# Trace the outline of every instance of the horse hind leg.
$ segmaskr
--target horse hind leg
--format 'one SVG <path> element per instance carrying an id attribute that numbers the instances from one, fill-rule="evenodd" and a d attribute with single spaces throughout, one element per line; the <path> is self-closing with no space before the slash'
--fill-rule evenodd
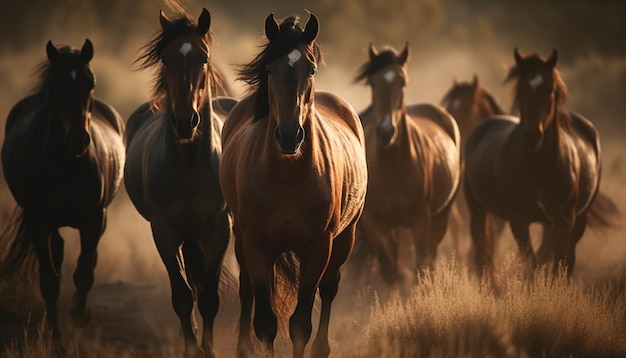
<path id="1" fill-rule="evenodd" d="M 570 278 L 574 268 L 576 257 L 575 248 L 578 242 L 584 234 L 587 224 L 586 213 L 577 218 L 572 228 L 570 229 L 566 226 L 556 229 L 554 233 L 555 240 L 554 249 L 554 253 L 553 272 L 555 275 L 559 274 L 559 270 L 563 268 L 566 269 L 567 277 Z"/>

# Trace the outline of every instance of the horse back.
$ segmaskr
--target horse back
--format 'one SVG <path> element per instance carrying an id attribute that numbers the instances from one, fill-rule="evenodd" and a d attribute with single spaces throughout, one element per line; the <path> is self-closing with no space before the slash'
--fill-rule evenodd
<path id="1" fill-rule="evenodd" d="M 575 112 L 568 112 L 572 120 L 571 122 L 572 128 L 588 142 L 593 148 L 595 150 L 596 156 L 599 160 L 601 157 L 601 151 L 600 140 L 599 135 L 595 127 L 590 120 L 579 114 Z M 597 161 L 600 163 L 600 160 Z"/>
<path id="2" fill-rule="evenodd" d="M 407 114 L 413 118 L 419 117 L 429 119 L 443 129 L 448 136 L 453 140 L 458 148 L 460 144 L 460 135 L 457 123 L 453 117 L 443 107 L 428 103 L 421 103 L 407 106 Z"/>
<path id="3" fill-rule="evenodd" d="M 351 105 L 346 101 L 340 97 L 329 92 L 321 91 L 316 91 L 315 96 L 315 108 L 321 113 L 329 112 L 334 114 L 331 116 L 325 116 L 328 118 L 334 118 L 341 121 L 343 123 L 351 130 L 358 139 L 363 147 L 364 149 L 364 137 L 363 126 L 359 117 Z"/>

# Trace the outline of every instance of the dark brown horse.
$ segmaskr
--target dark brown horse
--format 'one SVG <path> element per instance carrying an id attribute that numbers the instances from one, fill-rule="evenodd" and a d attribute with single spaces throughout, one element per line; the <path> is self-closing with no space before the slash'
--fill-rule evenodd
<path id="1" fill-rule="evenodd" d="M 22 279 L 27 275 L 21 269 L 33 268 L 35 254 L 39 263 L 39 280 L 41 292 L 46 303 L 47 324 L 56 340 L 59 336 L 56 302 L 59 295 L 61 269 L 64 253 L 64 241 L 57 229 L 67 226 L 78 229 L 80 234 L 81 251 L 73 278 L 77 290 L 71 314 L 75 325 L 84 326 L 90 319 L 91 311 L 87 304 L 87 297 L 94 281 L 94 270 L 97 259 L 97 246 L 106 226 L 106 209 L 114 197 L 121 182 L 124 162 L 123 123 L 120 116 L 112 106 L 94 97 L 95 77 L 89 66 L 94 51 L 92 43 L 87 39 L 80 50 L 65 47 L 57 48 L 49 41 L 46 48 L 48 59 L 39 66 L 40 82 L 34 93 L 18 102 L 11 110 L 7 118 L 2 155 L 3 170 L 9 187 L 21 211 L 21 216 L 15 221 L 14 236 L 1 239 L 13 239 L 4 258 L 1 271 L 19 273 Z"/>
<path id="2" fill-rule="evenodd" d="M 290 319 L 289 331 L 293 345 L 293 357 L 302 357 L 312 331 L 311 317 L 314 300 L 318 287 L 322 302 L 318 333 L 312 347 L 312 356 L 323 357 L 329 355 L 328 328 L 332 302 L 336 295 L 340 278 L 340 269 L 352 250 L 357 222 L 361 214 L 367 182 L 363 132 L 357 115 L 348 103 L 331 93 L 314 91 L 315 74 L 321 61 L 321 54 L 315 39 L 318 33 L 318 20 L 312 13 L 303 30 L 295 17 L 288 17 L 278 24 L 271 13 L 265 20 L 265 32 L 268 42 L 261 53 L 241 71 L 240 78 L 251 86 L 251 93 L 239 102 L 228 116 L 223 133 L 224 151 L 220 174 L 220 180 L 226 200 L 233 213 L 236 242 L 235 249 L 241 269 L 240 280 L 241 311 L 238 353 L 242 357 L 252 353 L 251 331 L 251 316 L 253 301 L 255 305 L 254 329 L 265 348 L 271 351 L 277 331 L 277 318 L 272 306 L 274 293 L 274 265 L 287 252 L 295 253 L 300 263 L 297 305 Z"/>
<path id="3" fill-rule="evenodd" d="M 458 188 L 461 173 L 460 164 L 460 138 L 457 124 L 449 113 L 439 106 L 427 103 L 407 105 L 405 98 L 405 86 L 408 81 L 407 67 L 409 56 L 408 43 L 401 53 L 390 47 L 379 52 L 370 43 L 369 52 L 369 61 L 362 66 L 356 80 L 364 80 L 372 87 L 372 104 L 360 115 L 365 130 L 368 170 L 368 186 L 366 202 L 359 225 L 369 246 L 378 257 L 382 276 L 389 284 L 415 283 L 417 269 L 433 266 L 438 246 L 445 234 L 451 205 Z M 402 254 L 414 251 L 415 259 Z"/>
<path id="4" fill-rule="evenodd" d="M 220 189 L 218 172 L 221 154 L 221 131 L 225 113 L 237 101 L 227 98 L 210 100 L 216 84 L 215 79 L 216 74 L 210 61 L 212 37 L 209 12 L 204 8 L 197 23 L 183 13 L 171 20 L 160 12 L 161 31 L 144 48 L 145 52 L 139 59 L 143 68 L 157 67 L 156 84 L 151 102 L 143 104 L 130 117 L 127 124 L 127 162 L 125 168 L 125 183 L 129 196 L 139 213 L 150 222 L 155 243 L 170 278 L 173 307 L 180 320 L 185 342 L 185 355 L 213 355 L 213 323 L 219 307 L 218 285 L 222 262 L 231 232 L 231 219 Z M 197 343 L 192 315 L 195 300 L 203 318 L 203 331 L 201 347 Z"/>
<path id="5" fill-rule="evenodd" d="M 519 118 L 508 116 L 496 116 L 483 120 L 468 137 L 465 154 L 465 192 L 471 216 L 471 229 L 472 239 L 476 247 L 476 265 L 491 274 L 493 270 L 493 249 L 494 241 L 485 230 L 485 219 L 488 213 L 492 213 L 508 221 L 522 256 L 527 260 L 529 272 L 536 266 L 535 254 L 530 244 L 529 225 L 534 222 L 543 224 L 543 236 L 541 262 L 554 257 L 553 270 L 557 270 L 560 264 L 564 265 L 570 275 L 574 267 L 576 245 L 582 236 L 588 223 L 588 214 L 603 215 L 594 204 L 600 181 L 600 142 L 598 134 L 592 123 L 580 115 L 566 110 L 564 106 L 567 96 L 566 86 L 556 68 L 557 54 L 555 49 L 548 59 L 535 54 L 524 57 L 515 49 L 515 65 L 511 68 L 507 80 L 516 80 L 514 104 L 521 114 Z"/>
<path id="6" fill-rule="evenodd" d="M 441 103 L 444 107 L 454 118 L 458 124 L 461 138 L 461 158 L 463 159 L 463 148 L 469 134 L 483 119 L 491 116 L 505 114 L 490 91 L 479 81 L 478 76 L 474 75 L 472 81 L 459 81 L 454 78 L 452 86 L 444 96 Z M 451 221 L 449 227 L 453 241 L 454 248 L 458 251 L 460 249 L 459 240 L 465 237 L 469 232 L 469 215 L 462 184 L 451 209 Z M 490 234 L 494 239 L 501 234 L 504 227 L 504 221 L 489 214 L 487 227 L 491 230 Z"/>

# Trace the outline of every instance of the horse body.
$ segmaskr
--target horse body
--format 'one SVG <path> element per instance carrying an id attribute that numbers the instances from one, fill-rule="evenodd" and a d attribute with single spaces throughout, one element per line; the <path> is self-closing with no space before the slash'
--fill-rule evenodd
<path id="1" fill-rule="evenodd" d="M 224 98 L 211 100 L 215 73 L 209 62 L 209 37 L 210 15 L 204 8 L 196 24 L 185 15 L 172 20 L 160 14 L 162 31 L 145 49 L 143 68 L 162 63 L 153 101 L 142 105 L 131 114 L 127 123 L 127 160 L 125 168 L 125 183 L 129 196 L 139 213 L 150 222 L 155 243 L 170 278 L 173 307 L 180 320 L 185 342 L 185 355 L 214 355 L 213 342 L 213 323 L 219 307 L 218 285 L 223 258 L 230 238 L 231 220 L 219 186 L 219 165 L 221 157 L 221 133 L 225 111 L 213 111 L 214 105 L 222 109 L 236 100 Z M 195 300 L 203 318 L 203 329 L 201 347 L 197 343 L 192 313 Z"/>
<path id="2" fill-rule="evenodd" d="M 331 304 L 337 292 L 340 276 L 340 269 L 352 250 L 357 222 L 362 210 L 367 180 L 363 132 L 355 112 L 349 104 L 335 95 L 314 90 L 313 79 L 315 68 L 321 57 L 315 39 L 318 29 L 317 19 L 312 14 L 303 31 L 297 24 L 297 18 L 291 17 L 277 24 L 272 14 L 266 20 L 267 47 L 252 63 L 245 67 L 240 78 L 257 85 L 255 91 L 240 101 L 230 112 L 223 131 L 224 152 L 220 172 L 220 180 L 226 201 L 233 212 L 236 254 L 241 268 L 240 281 L 241 310 L 238 355 L 245 356 L 252 353 L 251 331 L 253 302 L 255 304 L 254 327 L 257 336 L 270 351 L 277 332 L 277 318 L 275 312 L 283 312 L 282 307 L 271 306 L 274 293 L 275 265 L 280 266 L 285 253 L 292 252 L 298 257 L 300 264 L 298 283 L 297 305 L 290 319 L 290 331 L 294 357 L 302 357 L 311 333 L 311 316 L 315 294 L 319 288 L 322 304 L 318 333 L 312 348 L 312 356 L 325 356 L 329 355 L 328 330 Z"/>
<path id="3" fill-rule="evenodd" d="M 47 322 L 55 338 L 59 337 L 56 306 L 59 293 L 60 271 L 63 258 L 63 240 L 58 231 L 60 227 L 69 226 L 80 230 L 81 252 L 73 278 L 77 288 L 76 301 L 72 313 L 76 325 L 84 325 L 89 321 L 90 311 L 87 305 L 87 294 L 93 284 L 98 242 L 106 226 L 106 209 L 114 197 L 121 182 L 125 157 L 122 137 L 124 125 L 118 112 L 107 103 L 93 97 L 94 78 L 88 64 L 93 55 L 93 45 L 87 40 L 80 51 L 65 47 L 57 49 L 50 41 L 47 47 L 49 61 L 41 66 L 43 84 L 36 93 L 21 100 L 10 111 L 6 124 L 6 135 L 2 150 L 2 163 L 7 183 L 22 213 L 18 231 L 3 264 L 3 271 L 18 271 L 21 263 L 28 261 L 32 246 L 39 261 L 40 285 L 47 309 Z"/>
<path id="4" fill-rule="evenodd" d="M 493 264 L 493 240 L 485 231 L 485 214 L 490 212 L 508 221 L 521 252 L 532 268 L 537 264 L 528 233 L 528 227 L 533 221 L 544 225 L 544 239 L 538 253 L 541 263 L 554 257 L 554 271 L 558 269 L 558 264 L 565 264 L 570 275 L 575 261 L 575 246 L 584 232 L 587 222 L 587 214 L 598 191 L 600 179 L 600 147 L 598 135 L 592 124 L 580 115 L 569 112 L 561 107 L 566 94 L 564 84 L 554 69 L 556 61 L 556 52 L 546 61 L 535 55 L 523 58 L 516 52 L 517 67 L 512 70 L 510 77 L 519 77 L 517 97 L 522 119 L 504 116 L 485 119 L 469 136 L 466 146 L 466 165 L 465 188 L 467 200 L 470 209 L 472 238 L 476 246 L 476 263 L 491 272 Z"/>
<path id="5" fill-rule="evenodd" d="M 382 275 L 390 283 L 394 284 L 404 280 L 410 283 L 415 275 L 415 271 L 407 261 L 412 259 L 402 255 L 415 249 L 415 267 L 423 268 L 433 264 L 437 248 L 445 233 L 450 206 L 458 188 L 460 176 L 459 157 L 459 131 L 454 119 L 441 107 L 430 104 L 404 105 L 403 90 L 406 73 L 404 69 L 408 54 L 408 45 L 399 56 L 392 48 L 379 52 L 370 46 L 370 62 L 364 66 L 361 78 L 367 78 L 373 89 L 373 105 L 360 116 L 365 125 L 366 147 L 368 167 L 368 191 L 362 219 L 360 223 L 365 239 L 378 256 Z M 409 237 L 408 243 L 403 237 Z M 401 78 L 400 82 L 393 81 Z"/>

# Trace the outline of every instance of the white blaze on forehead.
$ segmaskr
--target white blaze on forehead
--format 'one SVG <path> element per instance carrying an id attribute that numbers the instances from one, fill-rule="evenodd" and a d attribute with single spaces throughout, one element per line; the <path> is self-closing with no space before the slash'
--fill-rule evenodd
<path id="1" fill-rule="evenodd" d="M 389 83 L 391 83 L 394 79 L 396 76 L 396 75 L 393 70 L 388 70 L 383 76 L 385 80 Z"/>
<path id="2" fill-rule="evenodd" d="M 70 75 L 73 80 L 76 80 L 77 76 L 77 71 L 73 69 L 73 70 L 70 71 Z"/>
<path id="3" fill-rule="evenodd" d="M 182 44 L 179 50 L 183 55 L 184 56 L 185 56 L 192 50 L 192 46 L 190 43 L 186 42 Z"/>
<path id="4" fill-rule="evenodd" d="M 542 76 L 539 74 L 536 75 L 536 76 L 529 81 L 529 84 L 532 88 L 534 91 L 541 83 L 542 85 L 543 80 Z"/>
<path id="5" fill-rule="evenodd" d="M 288 61 L 289 66 L 293 67 L 294 65 L 301 57 L 302 56 L 300 51 L 296 49 L 293 49 L 288 55 L 289 63 Z"/>

